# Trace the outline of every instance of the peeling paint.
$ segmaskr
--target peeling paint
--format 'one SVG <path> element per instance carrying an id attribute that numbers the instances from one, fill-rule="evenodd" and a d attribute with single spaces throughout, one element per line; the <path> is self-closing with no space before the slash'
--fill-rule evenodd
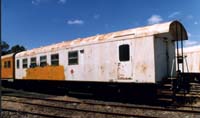
<path id="1" fill-rule="evenodd" d="M 62 43 L 53 44 L 48 46 L 38 48 L 22 52 L 17 54 L 18 57 L 29 56 L 31 56 L 36 53 L 38 54 L 39 53 L 50 52 L 55 50 L 59 50 L 65 48 L 69 48 L 73 47 L 86 45 L 90 44 L 99 43 L 107 41 L 112 41 L 119 40 L 123 38 L 127 39 L 127 37 L 130 38 L 145 37 L 163 33 L 171 32 L 171 34 L 175 36 L 175 27 L 177 23 L 179 28 L 178 29 L 178 35 L 183 34 L 183 39 L 186 40 L 187 40 L 187 34 L 183 26 L 177 21 L 172 21 L 170 22 L 162 23 L 158 24 L 154 24 L 154 25 L 130 29 L 111 33 L 98 35 L 84 38 L 78 38 L 74 40 L 62 42 Z M 181 31 L 180 26 L 182 29 L 182 33 L 180 33 Z M 180 37 L 179 35 L 178 37 Z M 179 40 L 178 38 L 177 40 Z"/>
<path id="2" fill-rule="evenodd" d="M 26 76 L 22 78 L 28 80 L 34 80 L 32 79 L 37 80 L 64 80 L 66 79 L 64 75 L 64 67 L 62 66 L 44 66 L 46 67 L 42 67 L 28 68 L 26 71 Z"/>
<path id="3" fill-rule="evenodd" d="M 162 80 L 161 79 L 167 75 L 163 71 L 167 70 L 167 65 L 162 63 L 166 63 L 165 54 L 165 47 L 160 44 L 165 44 L 162 39 L 165 37 L 173 44 L 175 45 L 174 38 L 171 33 L 170 27 L 172 27 L 177 24 L 183 26 L 176 21 L 174 22 L 162 23 L 144 27 L 137 28 L 121 31 L 105 34 L 93 36 L 85 38 L 78 38 L 74 40 L 60 43 L 27 51 L 22 52 L 16 55 L 16 59 L 22 60 L 26 57 L 29 61 L 27 66 L 30 67 L 30 60 L 33 56 L 37 58 L 37 65 L 41 64 L 40 63 L 40 56 L 47 55 L 47 63 L 51 65 L 51 55 L 56 53 L 59 54 L 59 65 L 62 65 L 62 67 L 53 67 L 49 66 L 45 67 L 27 68 L 20 68 L 16 69 L 16 75 L 17 79 L 21 79 L 50 80 L 82 81 L 109 82 L 109 81 L 118 82 L 126 82 L 149 83 L 155 83 Z M 119 47 L 122 45 L 130 45 L 129 60 L 120 60 L 120 52 Z M 69 51 L 78 51 L 78 64 L 68 65 L 68 55 Z M 170 51 L 172 56 L 175 54 L 173 45 L 169 45 L 168 47 L 174 51 Z M 187 38 L 187 33 L 183 29 L 184 38 L 188 39 Z M 79 52 L 84 49 L 84 53 Z M 160 49 L 162 51 L 155 52 Z M 174 59 L 170 58 L 169 60 L 171 61 Z M 162 73 L 158 75 L 158 73 Z"/>

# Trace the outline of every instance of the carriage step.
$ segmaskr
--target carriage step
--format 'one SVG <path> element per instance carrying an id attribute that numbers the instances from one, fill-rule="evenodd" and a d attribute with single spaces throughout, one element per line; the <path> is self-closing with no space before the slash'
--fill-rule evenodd
<path id="1" fill-rule="evenodd" d="M 171 98 L 158 98 L 157 100 L 160 102 L 172 102 L 175 101 Z"/>

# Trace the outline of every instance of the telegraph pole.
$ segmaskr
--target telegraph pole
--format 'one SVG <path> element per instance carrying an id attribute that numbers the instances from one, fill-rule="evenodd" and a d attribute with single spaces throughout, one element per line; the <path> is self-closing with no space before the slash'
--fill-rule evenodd
<path id="1" fill-rule="evenodd" d="M 2 14 L 2 0 L 0 0 L 0 118 L 2 115 L 1 111 L 2 112 L 1 96 L 2 96 L 2 89 L 1 84 L 2 86 L 1 79 L 1 75 L 2 77 L 1 73 L 1 69 L 2 65 L 1 67 L 1 62 L 2 48 L 1 50 L 2 46 L 1 47 L 2 39 L 2 23 L 1 25 L 2 21 L 2 16 L 1 18 Z"/>

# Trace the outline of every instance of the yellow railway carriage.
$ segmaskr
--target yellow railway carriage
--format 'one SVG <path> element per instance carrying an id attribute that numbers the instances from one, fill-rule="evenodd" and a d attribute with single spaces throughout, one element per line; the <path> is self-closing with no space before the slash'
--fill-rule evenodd
<path id="1" fill-rule="evenodd" d="M 2 63 L 1 67 L 2 71 L 1 69 L 2 73 L 2 77 L 0 78 L 5 79 L 14 79 L 15 75 L 15 70 L 14 61 L 15 63 L 14 58 L 14 54 L 7 54 L 9 55 L 2 56 L 1 59 L 1 65 Z"/>

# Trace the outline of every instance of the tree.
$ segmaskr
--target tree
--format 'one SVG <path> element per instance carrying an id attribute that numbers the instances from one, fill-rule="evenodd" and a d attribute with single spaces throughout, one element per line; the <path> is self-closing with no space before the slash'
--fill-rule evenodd
<path id="1" fill-rule="evenodd" d="M 5 41 L 1 41 L 1 47 L 2 55 L 3 55 L 7 54 L 9 47 L 10 47 L 9 44 L 8 45 Z"/>
<path id="2" fill-rule="evenodd" d="M 9 49 L 8 53 L 19 53 L 17 52 L 25 51 L 27 49 L 23 46 L 19 45 L 15 45 L 13 46 L 12 46 L 10 50 Z"/>
<path id="3" fill-rule="evenodd" d="M 9 44 L 4 41 L 1 41 L 1 47 L 2 55 L 4 55 L 12 53 L 17 53 L 23 51 L 24 51 L 27 49 L 23 46 L 19 45 L 15 45 L 11 47 L 11 49 L 8 48 L 10 47 Z"/>

